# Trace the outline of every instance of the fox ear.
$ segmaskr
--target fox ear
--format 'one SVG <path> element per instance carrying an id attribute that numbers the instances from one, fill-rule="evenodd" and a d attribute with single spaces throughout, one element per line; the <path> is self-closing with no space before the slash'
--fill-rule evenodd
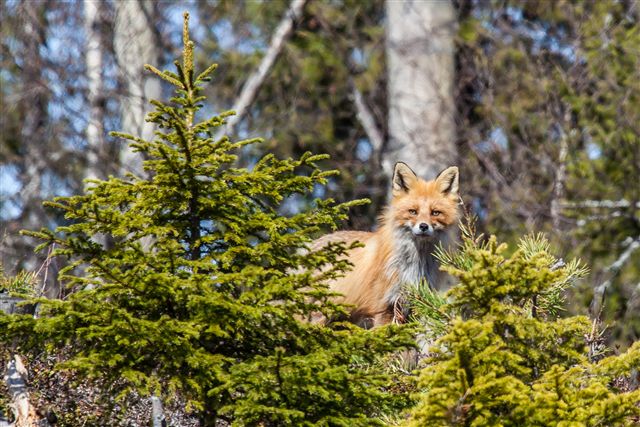
<path id="1" fill-rule="evenodd" d="M 446 195 L 452 195 L 457 196 L 459 187 L 459 172 L 457 166 L 452 166 L 440 172 L 435 181 L 438 189 L 442 193 Z"/>
<path id="2" fill-rule="evenodd" d="M 392 179 L 393 188 L 392 192 L 393 196 L 397 196 L 402 194 L 408 192 L 413 185 L 418 179 L 417 175 L 413 171 L 408 165 L 402 162 L 397 162 L 394 168 L 393 181 Z"/>

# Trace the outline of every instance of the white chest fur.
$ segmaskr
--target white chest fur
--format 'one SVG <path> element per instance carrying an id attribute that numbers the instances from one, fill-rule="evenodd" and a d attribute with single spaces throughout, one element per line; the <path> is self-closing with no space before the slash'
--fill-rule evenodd
<path id="1" fill-rule="evenodd" d="M 401 295 L 404 286 L 409 285 L 418 284 L 425 278 L 431 287 L 437 288 L 439 276 L 438 263 L 433 254 L 438 243 L 421 238 L 416 238 L 410 234 L 405 232 L 398 232 L 394 240 L 394 247 L 392 255 L 386 267 L 386 272 L 389 277 L 394 279 L 394 283 L 385 295 L 385 300 L 390 304 L 394 304 Z"/>

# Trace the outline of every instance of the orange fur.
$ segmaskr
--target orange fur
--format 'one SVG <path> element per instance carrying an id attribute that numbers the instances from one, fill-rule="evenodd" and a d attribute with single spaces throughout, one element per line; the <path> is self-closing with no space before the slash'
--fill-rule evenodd
<path id="1" fill-rule="evenodd" d="M 458 204 L 458 167 L 451 167 L 440 173 L 436 179 L 429 181 L 421 180 L 405 163 L 397 163 L 394 171 L 392 200 L 379 219 L 379 226 L 376 232 L 352 231 L 341 231 L 324 236 L 314 242 L 312 249 L 318 249 L 330 242 L 342 241 L 348 244 L 359 240 L 365 246 L 352 249 L 348 257 L 354 268 L 331 284 L 331 289 L 344 295 L 339 301 L 353 306 L 350 318 L 356 323 L 366 325 L 373 321 L 373 326 L 389 323 L 394 319 L 394 306 L 400 297 L 404 285 L 426 279 L 433 288 L 441 288 L 443 278 L 433 254 L 437 243 L 447 244 L 459 219 Z"/>

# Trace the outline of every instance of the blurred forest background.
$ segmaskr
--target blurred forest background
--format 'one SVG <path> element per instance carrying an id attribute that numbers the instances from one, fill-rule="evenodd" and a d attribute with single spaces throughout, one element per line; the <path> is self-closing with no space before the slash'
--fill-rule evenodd
<path id="1" fill-rule="evenodd" d="M 640 336 L 640 3 L 633 1 L 386 1 L 217 1 L 201 2 L 8 0 L 0 2 L 0 249 L 2 266 L 8 276 L 21 270 L 42 271 L 45 254 L 33 255 L 34 242 L 18 233 L 21 229 L 53 228 L 65 220 L 41 205 L 41 201 L 82 191 L 84 178 L 104 178 L 130 171 L 142 173 L 128 148 L 107 133 L 116 129 L 150 138 L 154 128 L 138 120 L 149 109 L 148 100 L 167 96 L 167 90 L 154 75 L 138 78 L 145 62 L 165 67 L 180 53 L 182 11 L 189 10 L 199 67 L 219 62 L 213 85 L 207 86 L 208 112 L 236 109 L 239 115 L 225 130 L 234 137 L 265 137 L 266 143 L 243 151 L 242 163 L 249 167 L 266 151 L 288 156 L 310 151 L 332 155 L 325 167 L 341 170 L 341 175 L 313 195 L 345 201 L 365 197 L 373 203 L 353 210 L 348 228 L 371 229 L 387 195 L 390 168 L 396 160 L 403 160 L 428 179 L 452 163 L 461 167 L 461 189 L 466 208 L 478 217 L 480 229 L 509 242 L 527 232 L 545 231 L 562 256 L 583 258 L 592 273 L 570 294 L 570 312 L 602 316 L 610 341 L 624 348 Z M 45 291 L 49 296 L 58 296 L 54 261 L 47 268 Z M 299 211 L 309 201 L 293 198 L 284 205 L 283 215 Z"/>

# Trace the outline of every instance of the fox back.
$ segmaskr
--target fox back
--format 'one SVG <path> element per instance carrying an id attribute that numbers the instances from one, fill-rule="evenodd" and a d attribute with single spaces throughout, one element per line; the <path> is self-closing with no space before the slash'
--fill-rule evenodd
<path id="1" fill-rule="evenodd" d="M 379 219 L 377 232 L 341 231 L 324 236 L 314 242 L 312 249 L 318 249 L 330 242 L 361 242 L 364 246 L 349 250 L 348 259 L 354 267 L 331 284 L 331 289 L 344 295 L 338 301 L 352 305 L 351 320 L 364 326 L 385 324 L 392 321 L 404 286 L 408 284 L 416 284 L 425 278 L 432 288 L 442 289 L 446 286 L 444 274 L 440 272 L 434 252 L 439 243 L 446 247 L 453 239 L 459 218 L 458 167 L 448 167 L 433 180 L 427 181 L 420 178 L 404 163 L 397 163 L 394 169 L 392 197 Z"/>

